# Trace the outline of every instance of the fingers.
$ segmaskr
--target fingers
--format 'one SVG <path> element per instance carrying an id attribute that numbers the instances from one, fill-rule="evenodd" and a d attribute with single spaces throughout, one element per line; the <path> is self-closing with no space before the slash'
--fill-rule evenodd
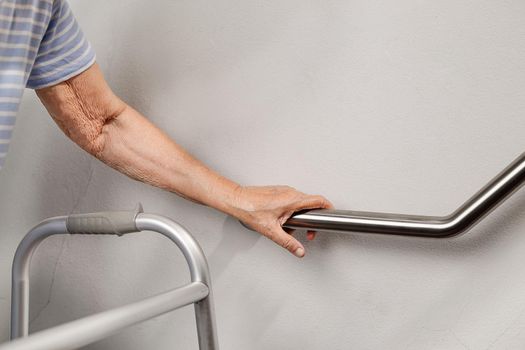
<path id="1" fill-rule="evenodd" d="M 310 241 L 315 239 L 316 232 L 314 231 L 309 231 L 311 230 L 307 231 L 307 239 L 310 240 Z"/>
<path id="2" fill-rule="evenodd" d="M 295 239 L 292 235 L 286 232 L 279 226 L 274 229 L 272 233 L 268 236 L 270 239 L 296 256 L 300 258 L 304 257 L 305 253 L 305 250 L 301 243 Z"/>
<path id="3" fill-rule="evenodd" d="M 318 195 L 308 195 L 300 201 L 292 204 L 291 208 L 294 212 L 297 211 L 309 209 L 333 209 L 334 207 L 332 203 L 322 196 Z M 316 233 L 317 232 L 309 230 L 307 233 L 307 239 L 310 241 L 315 239 Z"/>
<path id="4" fill-rule="evenodd" d="M 305 254 L 305 249 L 302 244 L 290 235 L 295 231 L 282 227 L 294 213 L 302 210 L 317 209 L 333 209 L 332 203 L 322 196 L 318 195 L 308 195 L 288 186 L 272 186 L 270 187 L 256 187 L 245 189 L 249 195 L 246 200 L 247 204 L 237 217 L 248 226 L 259 232 L 295 255 L 302 258 Z M 313 240 L 316 234 L 314 231 L 307 231 L 307 240 Z"/>
<path id="5" fill-rule="evenodd" d="M 319 195 L 307 195 L 300 200 L 291 204 L 290 207 L 293 211 L 298 211 L 308 209 L 331 209 L 334 207 L 333 204 L 324 197 Z"/>
<path id="6" fill-rule="evenodd" d="M 310 241 L 315 239 L 316 231 L 309 230 L 306 232 L 307 234 L 306 236 L 309 241 Z M 296 229 L 287 228 L 283 228 L 284 231 L 289 234 L 292 235 L 296 232 Z"/>

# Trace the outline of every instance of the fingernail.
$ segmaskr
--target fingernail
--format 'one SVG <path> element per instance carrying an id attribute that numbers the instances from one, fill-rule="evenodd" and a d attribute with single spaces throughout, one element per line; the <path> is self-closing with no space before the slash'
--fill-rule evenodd
<path id="1" fill-rule="evenodd" d="M 296 249 L 294 253 L 295 255 L 296 256 L 300 258 L 304 256 L 305 252 L 303 248 L 300 247 Z"/>

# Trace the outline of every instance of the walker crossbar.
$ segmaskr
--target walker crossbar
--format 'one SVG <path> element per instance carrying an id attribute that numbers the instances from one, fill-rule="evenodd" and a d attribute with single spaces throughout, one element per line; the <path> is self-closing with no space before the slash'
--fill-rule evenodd
<path id="1" fill-rule="evenodd" d="M 114 309 L 89 316 L 51 328 L 35 333 L 26 338 L 18 338 L 4 347 L 10 350 L 26 350 L 30 349 L 49 350 L 61 350 L 76 349 L 107 337 L 119 330 L 162 314 L 201 300 L 208 295 L 208 287 L 200 282 L 193 282 L 187 285 L 162 294 Z M 0 349 L 5 349 L 1 345 Z"/>
<path id="2" fill-rule="evenodd" d="M 199 346 L 200 350 L 218 350 L 218 346 L 210 274 L 205 256 L 199 245 L 185 228 L 163 216 L 143 213 L 140 205 L 133 211 L 105 212 L 55 217 L 47 219 L 38 224 L 27 234 L 19 245 L 15 254 L 12 270 L 11 333 L 11 343 L 0 345 L 0 350 L 64 350 L 75 349 L 107 337 L 116 331 L 192 303 L 195 308 Z M 45 238 L 58 234 L 109 234 L 120 235 L 139 231 L 154 231 L 166 236 L 176 244 L 182 252 L 189 266 L 191 279 L 191 284 L 130 304 L 64 324 L 29 335 L 29 270 L 32 254 Z"/>

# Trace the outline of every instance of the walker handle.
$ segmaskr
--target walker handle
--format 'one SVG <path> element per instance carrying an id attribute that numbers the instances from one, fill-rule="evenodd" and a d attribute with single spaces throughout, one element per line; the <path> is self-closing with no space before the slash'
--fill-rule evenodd
<path id="1" fill-rule="evenodd" d="M 136 216 L 140 213 L 143 213 L 143 209 L 141 203 L 138 203 L 135 209 L 131 211 L 109 211 L 92 213 L 76 214 L 69 215 L 66 220 L 66 225 L 67 229 L 70 234 L 107 234 L 120 236 L 127 233 L 138 232 L 135 221 Z"/>

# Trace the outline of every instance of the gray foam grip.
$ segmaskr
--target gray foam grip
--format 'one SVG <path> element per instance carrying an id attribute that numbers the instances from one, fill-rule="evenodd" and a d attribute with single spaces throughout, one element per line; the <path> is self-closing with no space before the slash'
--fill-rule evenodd
<path id="1" fill-rule="evenodd" d="M 142 213 L 143 209 L 141 203 L 138 203 L 135 209 L 131 211 L 109 211 L 92 213 L 78 214 L 73 214 L 68 216 L 66 222 L 67 231 L 71 234 L 101 234 L 122 235 L 126 233 L 130 233 L 139 231 L 135 224 L 135 219 L 138 213 Z"/>

